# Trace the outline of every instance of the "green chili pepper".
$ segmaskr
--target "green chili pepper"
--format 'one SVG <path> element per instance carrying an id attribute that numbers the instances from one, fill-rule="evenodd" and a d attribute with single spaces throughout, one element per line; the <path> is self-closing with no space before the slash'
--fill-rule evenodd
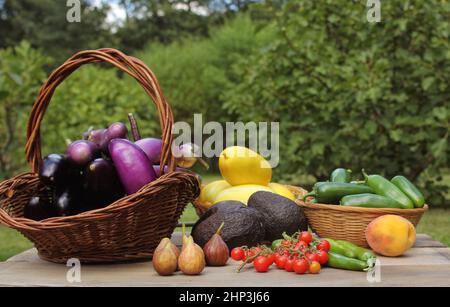
<path id="1" fill-rule="evenodd" d="M 413 203 L 415 208 L 421 208 L 424 206 L 425 202 L 424 196 L 416 186 L 404 176 L 395 176 L 395 177 L 391 179 L 391 182 L 401 190 Z"/>
<path id="2" fill-rule="evenodd" d="M 330 250 L 331 252 L 345 256 L 349 258 L 355 258 L 356 256 L 353 250 L 348 249 L 336 240 L 326 238 L 330 245 Z"/>
<path id="3" fill-rule="evenodd" d="M 376 258 L 375 254 L 371 251 L 367 249 L 358 246 L 350 242 L 342 240 L 336 240 L 338 244 L 339 244 L 348 251 L 352 252 L 352 253 L 356 256 L 352 257 L 362 261 L 366 261 L 370 259 L 371 258 Z"/>
<path id="4" fill-rule="evenodd" d="M 272 250 L 274 250 L 280 246 L 282 241 L 284 240 L 282 239 L 276 239 L 278 240 L 274 240 L 271 245 Z"/>
<path id="5" fill-rule="evenodd" d="M 351 181 L 351 170 L 342 168 L 337 168 L 331 173 L 330 180 L 331 182 L 348 183 Z"/>
<path id="6" fill-rule="evenodd" d="M 403 209 L 410 209 L 414 208 L 413 202 L 395 185 L 391 182 L 385 178 L 379 175 L 368 175 L 363 169 L 362 171 L 364 176 L 366 180 L 366 184 L 371 188 L 372 188 L 375 193 L 382 196 L 388 197 L 395 200 L 401 204 Z"/>
<path id="7" fill-rule="evenodd" d="M 384 196 L 373 194 L 366 193 L 362 194 L 349 195 L 344 196 L 339 203 L 343 206 L 352 206 L 356 207 L 375 208 L 402 208 L 402 204 L 401 204 L 394 200 L 390 198 Z"/>
<path id="8" fill-rule="evenodd" d="M 359 271 L 363 271 L 367 270 L 371 267 L 370 266 L 367 262 L 352 258 L 347 257 L 330 251 L 328 254 L 328 261 L 327 265 L 330 267 L 340 269 Z"/>
<path id="9" fill-rule="evenodd" d="M 314 196 L 319 203 L 332 204 L 338 204 L 341 198 L 347 195 L 367 193 L 373 193 L 372 189 L 366 185 L 358 184 L 345 183 L 329 182 L 322 182 L 314 185 L 313 191 L 305 195 L 304 198 L 305 199 L 310 196 Z"/>

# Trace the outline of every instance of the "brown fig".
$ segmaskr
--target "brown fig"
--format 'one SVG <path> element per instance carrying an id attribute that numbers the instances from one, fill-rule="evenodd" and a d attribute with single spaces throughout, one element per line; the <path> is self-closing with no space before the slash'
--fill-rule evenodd
<path id="1" fill-rule="evenodd" d="M 221 230 L 224 226 L 223 221 L 222 223 L 216 232 L 211 238 L 204 246 L 203 249 L 205 256 L 207 265 L 212 266 L 225 266 L 229 258 L 229 251 L 228 247 L 220 235 Z"/>
<path id="2" fill-rule="evenodd" d="M 178 247 L 174 244 L 172 242 L 169 238 L 166 237 L 161 240 L 160 243 L 157 248 L 156 248 L 154 253 L 156 253 L 158 250 L 163 248 L 166 244 L 170 244 L 171 247 L 175 254 L 178 260 L 179 254 L 180 256 L 180 251 Z"/>
<path id="3" fill-rule="evenodd" d="M 181 271 L 185 274 L 190 275 L 195 275 L 200 274 L 203 270 L 205 266 L 205 257 L 203 251 L 200 246 L 196 245 L 191 235 L 184 240 L 184 241 L 181 253 L 178 259 L 178 266 Z"/>
<path id="4" fill-rule="evenodd" d="M 153 257 L 153 266 L 156 272 L 160 275 L 164 276 L 173 274 L 176 270 L 178 261 L 177 260 L 177 255 L 172 246 L 172 242 L 168 238 L 164 238 L 155 250 Z"/>

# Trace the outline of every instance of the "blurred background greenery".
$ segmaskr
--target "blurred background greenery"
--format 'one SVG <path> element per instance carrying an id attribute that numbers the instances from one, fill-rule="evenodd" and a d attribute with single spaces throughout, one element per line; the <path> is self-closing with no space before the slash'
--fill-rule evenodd
<path id="1" fill-rule="evenodd" d="M 113 47 L 140 58 L 155 72 L 174 111 L 175 120 L 193 122 L 193 113 L 203 113 L 203 121 L 280 121 L 280 164 L 275 170 L 275 180 L 308 187 L 315 181 L 325 179 L 331 170 L 339 166 L 351 168 L 356 175 L 361 168 L 388 176 L 402 173 L 419 185 L 432 206 L 444 208 L 450 204 L 449 138 L 450 134 L 450 2 L 446 0 L 413 1 L 397 0 L 382 3 L 381 23 L 372 24 L 366 20 L 366 1 L 330 0 L 307 1 L 302 0 L 82 0 L 81 23 L 67 23 L 65 1 L 41 0 L 0 0 L 0 180 L 29 169 L 24 158 L 24 147 L 27 116 L 42 84 L 50 72 L 78 50 Z M 78 139 L 90 126 L 102 127 L 114 121 L 126 121 L 127 112 L 136 113 L 143 135 L 159 135 L 159 128 L 154 107 L 136 82 L 129 77 L 106 65 L 90 65 L 81 68 L 64 82 L 55 93 L 42 126 L 44 153 L 62 152 L 68 140 Z M 212 161 L 212 173 L 217 172 L 216 161 Z M 449 222 L 449 214 L 436 213 Z"/>

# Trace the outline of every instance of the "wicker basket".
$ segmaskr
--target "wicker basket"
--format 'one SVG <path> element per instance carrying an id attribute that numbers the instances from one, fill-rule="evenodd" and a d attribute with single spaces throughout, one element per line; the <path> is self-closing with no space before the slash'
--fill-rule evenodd
<path id="1" fill-rule="evenodd" d="M 195 209 L 198 216 L 201 217 L 208 209 L 211 205 L 210 203 L 203 203 L 196 199 L 193 203 L 193 205 Z M 300 187 L 286 185 L 287 188 L 298 198 L 302 198 L 307 192 L 306 190 Z"/>
<path id="2" fill-rule="evenodd" d="M 363 247 L 369 247 L 365 237 L 365 231 L 368 224 L 377 217 L 388 214 L 392 214 L 401 216 L 407 219 L 415 226 L 418 224 L 424 212 L 428 210 L 427 204 L 423 208 L 411 209 L 397 209 L 385 208 L 381 209 L 373 208 L 348 207 L 344 206 L 324 204 L 313 204 L 297 200 L 297 203 L 304 209 L 310 228 L 321 237 L 335 239 L 346 240 Z"/>
<path id="3" fill-rule="evenodd" d="M 77 258 L 84 263 L 117 262 L 144 259 L 150 259 L 154 250 L 161 239 L 171 235 L 186 205 L 199 195 L 199 183 L 195 175 L 188 172 L 175 172 L 175 162 L 171 153 L 173 117 L 171 109 L 163 95 L 156 77 L 143 62 L 113 49 L 101 49 L 78 52 L 52 73 L 41 89 L 30 115 L 27 128 L 26 156 L 32 167 L 32 172 L 24 174 L 0 183 L 0 223 L 19 231 L 34 243 L 42 259 L 64 264 L 69 258 Z M 51 218 L 41 221 L 34 221 L 23 217 L 23 208 L 32 196 L 39 195 L 45 190 L 36 173 L 42 157 L 41 150 L 40 125 L 48 105 L 57 86 L 83 64 L 107 62 L 136 79 L 152 99 L 158 110 L 162 134 L 163 145 L 160 166 L 168 165 L 170 172 L 145 186 L 138 192 L 123 198 L 106 207 L 72 216 Z"/>

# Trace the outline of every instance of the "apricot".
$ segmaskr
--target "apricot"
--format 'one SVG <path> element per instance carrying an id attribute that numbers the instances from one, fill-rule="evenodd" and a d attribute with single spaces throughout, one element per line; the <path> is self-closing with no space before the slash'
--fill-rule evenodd
<path id="1" fill-rule="evenodd" d="M 401 255 L 410 248 L 412 247 L 416 239 L 416 232 L 412 223 L 403 217 L 395 215 L 384 215 L 375 219 L 367 226 L 365 234 L 367 242 L 372 249 L 379 254 L 386 256 L 393 257 Z"/>

